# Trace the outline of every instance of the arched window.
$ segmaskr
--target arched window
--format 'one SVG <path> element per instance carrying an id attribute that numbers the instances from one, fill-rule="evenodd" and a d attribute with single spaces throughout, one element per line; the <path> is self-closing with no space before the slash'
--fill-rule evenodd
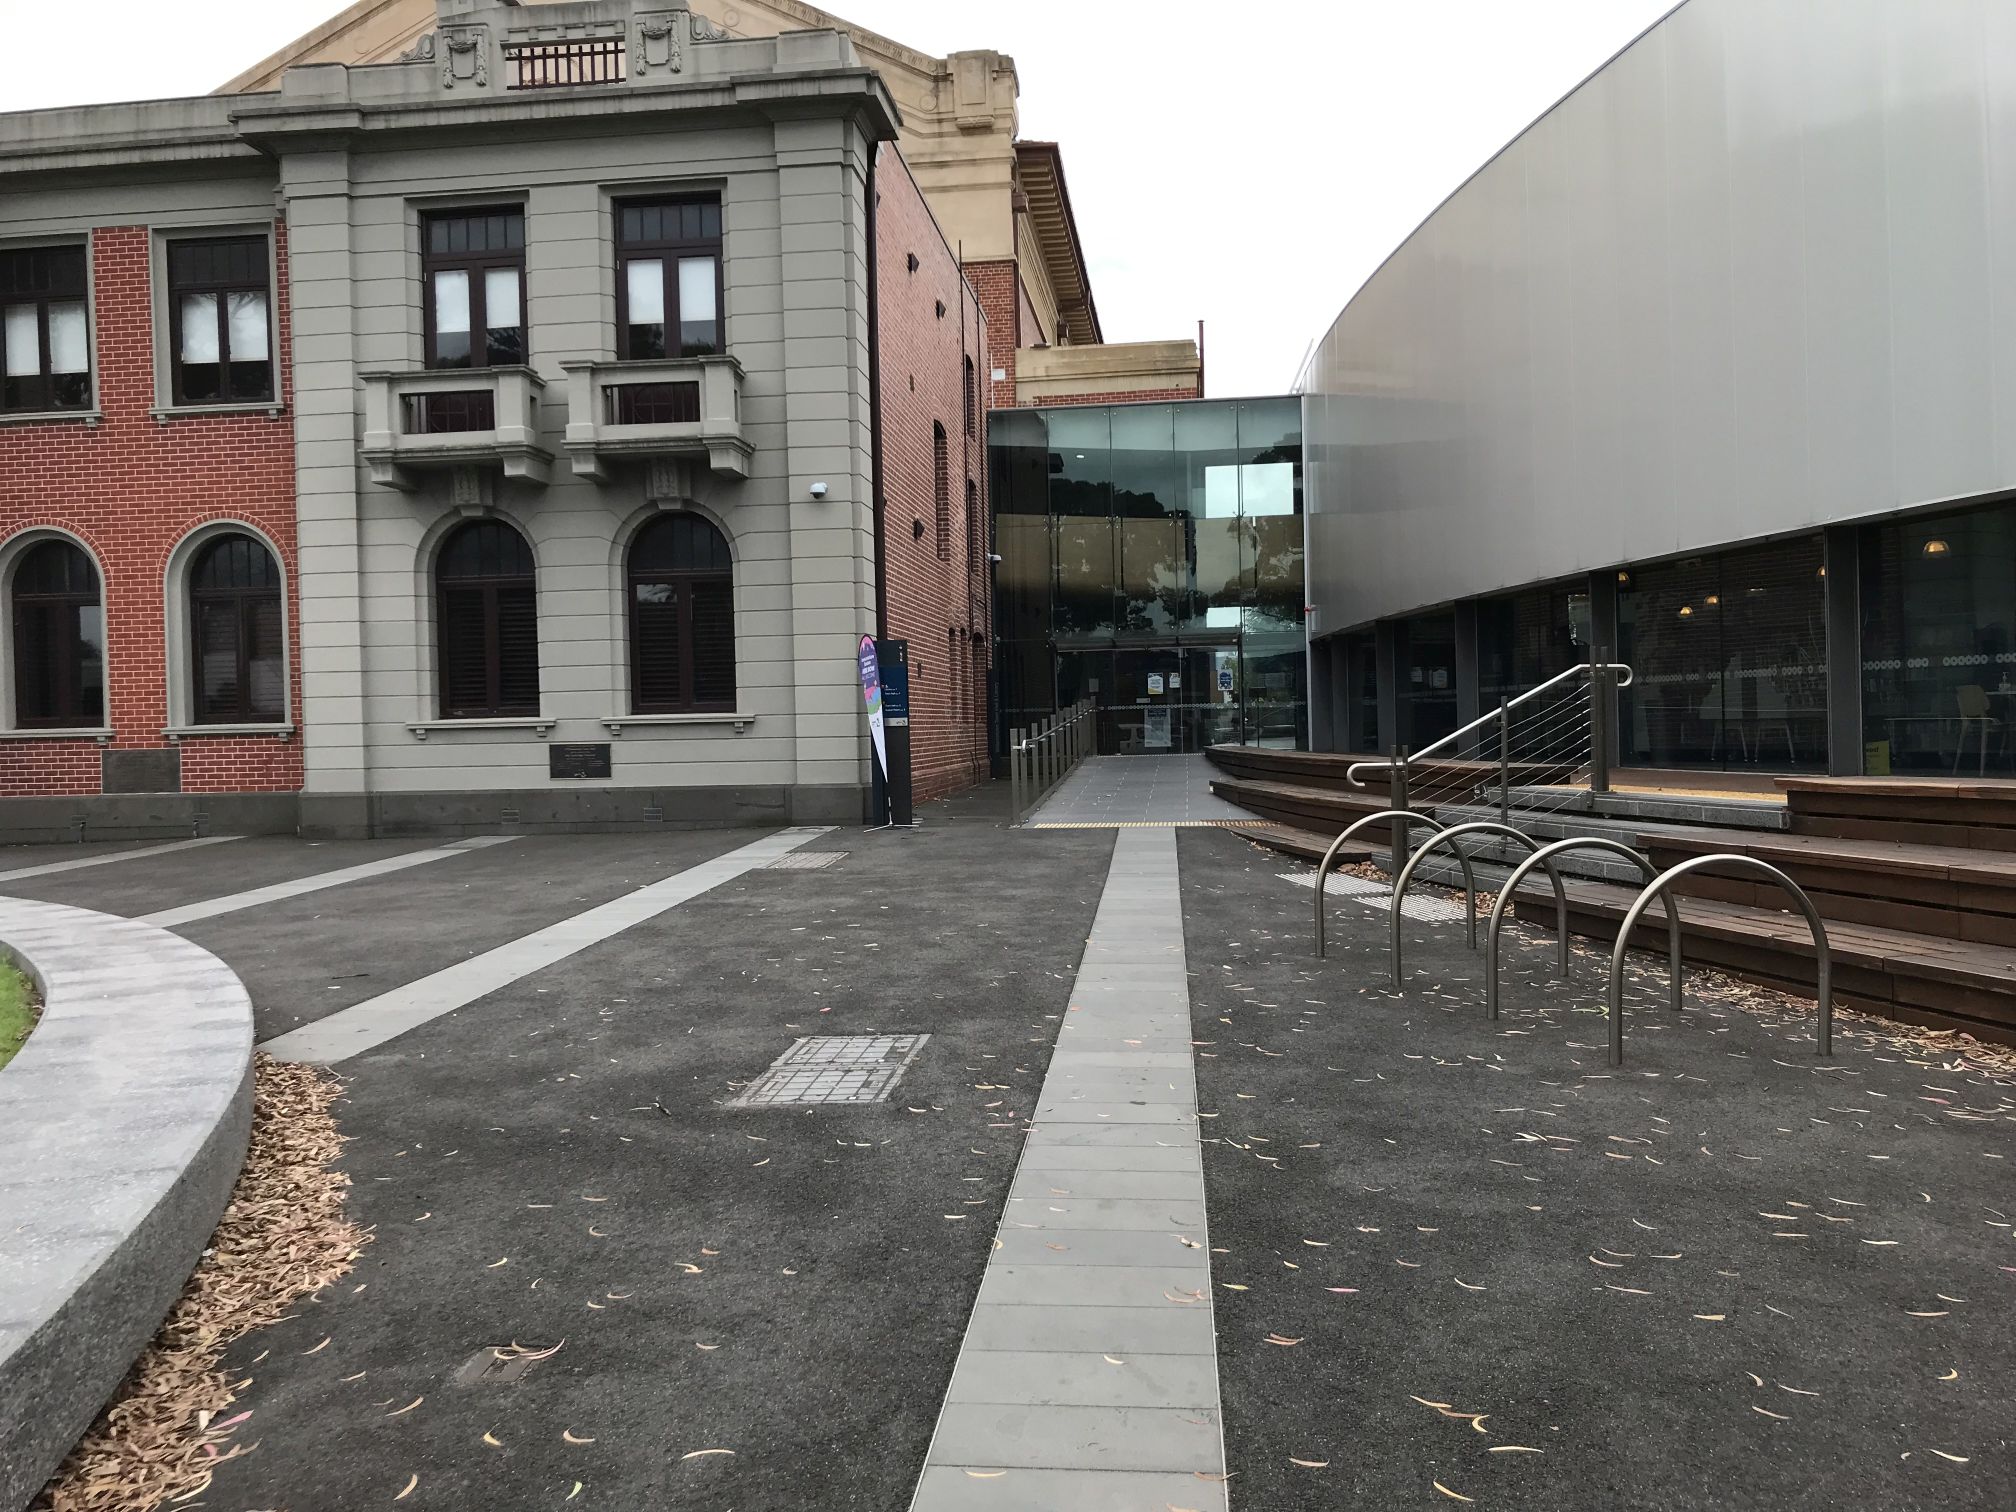
<path id="1" fill-rule="evenodd" d="M 438 610 L 441 714 L 445 718 L 515 717 L 539 715 L 538 633 L 534 561 L 528 544 L 514 528 L 500 522 L 482 519 L 460 527 L 444 543 L 436 563 Z"/>
<path id="2" fill-rule="evenodd" d="M 630 548 L 628 570 L 633 713 L 731 711 L 735 708 L 735 639 L 731 565 L 727 541 L 713 524 L 696 514 L 667 512 L 640 529 Z"/>
<path id="3" fill-rule="evenodd" d="M 247 534 L 223 534 L 202 547 L 191 565 L 188 589 L 192 619 L 193 675 L 191 684 L 193 721 L 199 724 L 277 723 L 285 717 L 285 659 L 280 570 L 274 556 L 263 543 Z"/>
<path id="4" fill-rule="evenodd" d="M 69 540 L 49 540 L 27 549 L 18 563 L 11 583 L 16 723 L 25 728 L 99 728 L 105 724 L 104 665 L 104 619 L 99 575 L 88 554 Z"/>
<path id="5" fill-rule="evenodd" d="M 951 518 L 951 502 L 948 441 L 943 424 L 933 424 L 935 548 L 939 560 L 950 560 Z"/>

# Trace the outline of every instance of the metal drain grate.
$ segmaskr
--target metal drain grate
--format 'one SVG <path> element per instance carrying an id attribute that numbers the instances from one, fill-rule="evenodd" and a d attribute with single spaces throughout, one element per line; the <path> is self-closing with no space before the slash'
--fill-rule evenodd
<path id="1" fill-rule="evenodd" d="M 802 1037 L 727 1104 L 731 1109 L 786 1106 L 874 1104 L 886 1098 L 930 1036 L 926 1035 Z"/>
<path id="2" fill-rule="evenodd" d="M 848 853 L 839 851 L 813 852 L 800 851 L 784 855 L 767 864 L 763 869 L 785 871 L 806 871 L 826 868 L 843 859 Z"/>

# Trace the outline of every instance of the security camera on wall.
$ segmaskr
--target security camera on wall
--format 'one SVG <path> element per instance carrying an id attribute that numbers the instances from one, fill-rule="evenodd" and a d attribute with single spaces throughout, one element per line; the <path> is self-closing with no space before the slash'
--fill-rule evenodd
<path id="1" fill-rule="evenodd" d="M 809 489 L 810 496 L 815 499 L 824 499 L 828 493 L 828 485 L 823 481 L 812 482 Z"/>

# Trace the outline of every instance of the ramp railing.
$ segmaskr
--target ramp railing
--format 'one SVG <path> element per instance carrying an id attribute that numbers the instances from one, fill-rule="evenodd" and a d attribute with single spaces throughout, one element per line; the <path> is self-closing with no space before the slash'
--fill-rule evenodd
<path id="1" fill-rule="evenodd" d="M 1027 812 L 1043 799 L 1082 759 L 1096 751 L 1096 702 L 1089 697 L 1032 726 L 1010 729 L 1008 749 L 1012 803 L 1011 826 L 1021 825 Z"/>

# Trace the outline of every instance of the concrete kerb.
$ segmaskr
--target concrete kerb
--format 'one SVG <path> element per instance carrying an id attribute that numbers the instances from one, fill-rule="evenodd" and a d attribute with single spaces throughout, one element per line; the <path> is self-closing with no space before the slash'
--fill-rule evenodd
<path id="1" fill-rule="evenodd" d="M 0 898 L 0 950 L 34 979 L 45 1003 L 41 1023 L 0 1076 L 0 1512 L 17 1512 L 38 1492 L 104 1404 L 177 1298 L 229 1199 L 245 1156 L 251 1120 L 253 1023 L 250 1000 L 238 977 L 211 953 L 160 928 L 75 907 Z"/>

